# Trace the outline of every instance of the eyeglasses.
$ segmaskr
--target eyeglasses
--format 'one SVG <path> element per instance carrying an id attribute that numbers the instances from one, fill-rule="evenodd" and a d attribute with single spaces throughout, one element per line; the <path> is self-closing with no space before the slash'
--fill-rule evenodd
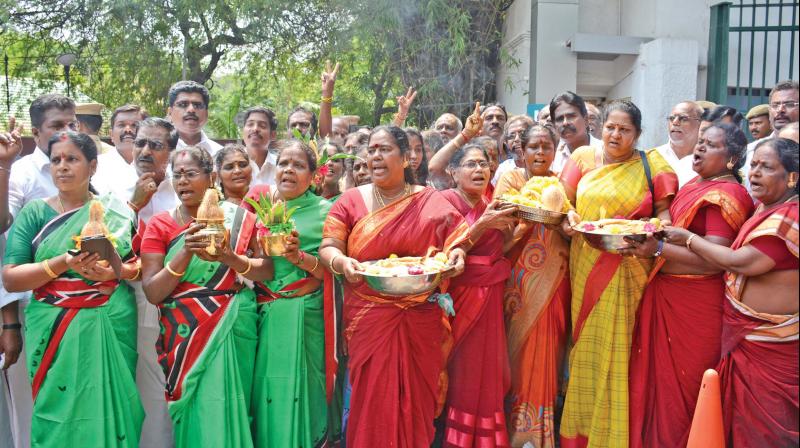
<path id="1" fill-rule="evenodd" d="M 180 109 L 188 109 L 190 105 L 194 107 L 194 109 L 199 110 L 203 110 L 207 108 L 207 106 L 204 102 L 186 101 L 181 101 L 174 103 L 174 106 Z"/>
<path id="2" fill-rule="evenodd" d="M 183 171 L 172 174 L 172 179 L 176 181 L 182 180 L 180 179 L 184 177 L 189 181 L 192 181 L 202 174 L 200 171 L 191 170 L 189 171 Z"/>
<path id="3" fill-rule="evenodd" d="M 683 124 L 692 121 L 699 121 L 701 120 L 697 118 L 693 118 L 686 115 L 671 115 L 667 117 L 667 122 L 671 123 L 677 120 L 680 124 Z"/>
<path id="4" fill-rule="evenodd" d="M 784 101 L 782 102 L 774 102 L 769 104 L 770 109 L 771 109 L 775 111 L 779 110 L 783 107 L 784 107 L 788 110 L 792 110 L 798 107 L 798 101 Z"/>
<path id="5" fill-rule="evenodd" d="M 505 135 L 505 139 L 508 140 L 512 141 L 517 139 L 518 137 L 521 141 L 525 139 L 525 134 L 524 130 L 519 132 L 511 133 Z"/>
<path id="6" fill-rule="evenodd" d="M 467 161 L 466 163 L 460 165 L 461 168 L 465 168 L 471 170 L 473 170 L 479 167 L 482 169 L 486 169 L 490 166 L 488 162 L 484 161 L 480 161 L 472 160 L 471 161 Z"/>
<path id="7" fill-rule="evenodd" d="M 135 147 L 140 149 L 146 146 L 155 151 L 159 151 L 164 149 L 164 144 L 160 141 L 143 138 L 139 138 L 134 141 Z"/>

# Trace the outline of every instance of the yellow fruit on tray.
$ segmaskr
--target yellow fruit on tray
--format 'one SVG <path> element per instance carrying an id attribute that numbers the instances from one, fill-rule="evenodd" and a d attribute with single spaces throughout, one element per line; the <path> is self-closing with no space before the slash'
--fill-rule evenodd
<path id="1" fill-rule="evenodd" d="M 529 207 L 566 213 L 571 207 L 562 185 L 556 177 L 536 176 L 530 178 L 522 188 L 518 191 L 511 189 L 506 193 L 501 196 L 501 199 L 512 203 Z"/>

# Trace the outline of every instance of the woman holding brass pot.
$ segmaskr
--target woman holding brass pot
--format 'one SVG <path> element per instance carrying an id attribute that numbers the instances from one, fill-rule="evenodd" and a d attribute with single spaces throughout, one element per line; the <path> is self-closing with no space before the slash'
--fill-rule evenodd
<path id="1" fill-rule="evenodd" d="M 162 331 L 157 346 L 159 361 L 164 368 L 168 406 L 174 429 L 176 446 L 227 446 L 252 447 L 249 412 L 256 345 L 256 305 L 253 290 L 243 286 L 243 279 L 262 281 L 273 276 L 272 260 L 261 255 L 255 232 L 255 215 L 229 202 L 219 203 L 213 189 L 215 178 L 211 156 L 203 149 L 189 145 L 172 153 L 172 184 L 181 204 L 173 210 L 154 216 L 147 227 L 141 247 L 143 288 L 150 302 L 159 306 Z"/>
<path id="2" fill-rule="evenodd" d="M 328 433 L 326 392 L 325 347 L 322 282 L 324 269 L 318 255 L 323 224 L 332 204 L 313 193 L 312 181 L 317 168 L 317 156 L 309 146 L 300 140 L 292 139 L 279 143 L 275 186 L 261 185 L 254 187 L 246 197 L 262 204 L 269 202 L 273 214 L 261 207 L 266 216 L 286 215 L 285 222 L 290 214 L 295 228 L 286 236 L 282 255 L 278 255 L 276 244 L 269 244 L 274 266 L 273 279 L 255 285 L 258 305 L 258 342 L 253 393 L 254 442 L 257 447 L 299 446 L 321 446 Z M 267 229 L 260 225 L 261 243 L 265 244 Z M 253 204 L 246 200 L 242 207 L 253 209 Z"/>

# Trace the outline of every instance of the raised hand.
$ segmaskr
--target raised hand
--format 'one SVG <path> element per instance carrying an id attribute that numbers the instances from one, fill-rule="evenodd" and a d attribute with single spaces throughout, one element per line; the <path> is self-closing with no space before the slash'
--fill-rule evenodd
<path id="1" fill-rule="evenodd" d="M 133 196 L 130 201 L 138 208 L 140 209 L 148 204 L 150 200 L 155 193 L 158 187 L 155 181 L 155 173 L 151 172 L 145 172 L 140 176 L 135 185 Z"/>
<path id="2" fill-rule="evenodd" d="M 417 92 L 413 87 L 409 87 L 407 93 L 404 95 L 396 97 L 398 104 L 398 115 L 405 119 L 409 112 L 412 104 L 417 94 Z"/>
<path id="3" fill-rule="evenodd" d="M 337 62 L 334 68 L 331 70 L 331 64 L 330 60 L 326 60 L 326 66 L 325 70 L 321 73 L 322 90 L 322 94 L 323 98 L 327 98 L 332 96 L 336 79 L 338 73 L 341 65 Z"/>
<path id="4" fill-rule="evenodd" d="M 465 125 L 462 133 L 466 138 L 471 139 L 480 134 L 482 130 L 483 126 L 483 119 L 480 113 L 480 102 L 476 102 L 476 105 L 473 114 L 467 117 Z"/>
<path id="5" fill-rule="evenodd" d="M 17 126 L 15 117 L 11 116 L 9 119 L 8 128 L 9 130 L 5 132 L 0 132 L 0 167 L 8 169 L 16 157 L 22 150 L 22 141 L 21 137 L 22 131 L 22 126 Z"/>

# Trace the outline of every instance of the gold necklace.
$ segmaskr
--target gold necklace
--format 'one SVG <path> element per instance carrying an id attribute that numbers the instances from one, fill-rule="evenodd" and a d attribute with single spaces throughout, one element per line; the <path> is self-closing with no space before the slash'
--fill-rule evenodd
<path id="1" fill-rule="evenodd" d="M 61 198 L 60 194 L 61 193 L 57 194 L 57 199 L 59 203 L 61 210 L 62 214 L 66 212 L 64 205 Z M 86 202 L 87 202 L 93 198 L 93 194 L 90 192 L 88 192 L 88 197 L 83 202 L 80 206 L 74 208 L 79 208 L 86 204 Z"/>
<path id="2" fill-rule="evenodd" d="M 388 200 L 389 204 L 396 200 L 409 194 L 409 184 L 406 182 L 403 191 L 397 195 L 393 197 L 385 198 L 377 186 L 373 185 L 373 193 L 375 197 L 381 208 L 385 207 L 385 200 Z"/>
<path id="3" fill-rule="evenodd" d="M 733 177 L 733 174 L 727 173 L 729 174 L 725 174 L 721 175 L 706 179 L 703 179 L 703 181 L 713 181 L 721 179 L 727 177 Z"/>
<path id="4" fill-rule="evenodd" d="M 185 226 L 185 222 L 183 218 L 183 213 L 181 207 L 181 205 L 177 205 L 175 211 L 176 215 L 179 221 L 180 228 L 181 227 Z"/>

